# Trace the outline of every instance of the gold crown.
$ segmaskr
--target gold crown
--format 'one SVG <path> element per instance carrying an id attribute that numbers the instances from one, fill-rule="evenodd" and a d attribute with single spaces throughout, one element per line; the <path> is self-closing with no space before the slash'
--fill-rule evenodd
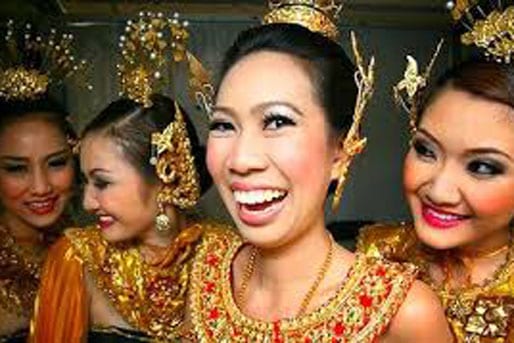
<path id="1" fill-rule="evenodd" d="M 291 23 L 298 24 L 307 28 L 314 32 L 318 32 L 335 41 L 339 35 L 339 31 L 336 23 L 340 12 L 342 8 L 342 0 L 269 0 L 269 6 L 270 12 L 265 15 L 263 19 L 263 24 L 280 23 Z"/>
<path id="2" fill-rule="evenodd" d="M 452 16 L 455 21 L 460 23 L 469 30 L 461 36 L 462 43 L 466 45 L 475 45 L 480 48 L 484 49 L 485 55 L 492 58 L 498 62 L 510 63 L 514 52 L 514 6 L 510 6 L 506 8 L 502 8 L 501 1 L 496 2 L 496 7 L 491 10 L 488 15 L 487 13 L 477 0 L 458 0 L 447 2 L 447 6 L 451 11 Z"/>
<path id="3" fill-rule="evenodd" d="M 16 34 L 14 21 L 9 20 L 7 24 L 7 30 L 4 41 L 5 45 L 2 51 L 0 73 L 0 97 L 9 100 L 33 100 L 46 93 L 50 84 L 58 84 L 71 77 L 77 78 L 79 84 L 84 85 L 89 89 L 93 88 L 85 81 L 85 73 L 87 66 L 85 60 L 77 61 L 72 53 L 73 35 L 65 33 L 60 36 L 55 29 L 51 29 L 47 37 L 33 34 L 31 25 L 27 24 L 24 29 L 21 45 Z"/>
<path id="4" fill-rule="evenodd" d="M 142 104 L 146 107 L 151 106 L 150 95 L 163 88 L 172 84 L 172 78 L 173 64 L 183 62 L 187 63 L 189 74 L 189 90 L 194 98 L 208 111 L 214 93 L 209 74 L 203 66 L 187 48 L 189 33 L 187 29 L 190 24 L 186 21 L 179 21 L 179 13 L 174 13 L 172 18 L 167 18 L 162 13 L 140 12 L 138 20 L 128 20 L 125 29 L 125 34 L 120 36 L 119 46 L 121 50 L 122 60 L 117 66 L 121 89 L 120 96 L 126 96 L 130 99 Z"/>

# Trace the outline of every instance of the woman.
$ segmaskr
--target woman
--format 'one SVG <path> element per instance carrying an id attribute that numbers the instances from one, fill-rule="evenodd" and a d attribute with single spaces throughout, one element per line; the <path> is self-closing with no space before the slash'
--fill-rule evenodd
<path id="1" fill-rule="evenodd" d="M 86 127 L 82 137 L 80 150 L 81 168 L 86 180 L 84 207 L 97 217 L 97 227 L 67 230 L 64 237 L 51 248 L 43 274 L 32 340 L 36 342 L 77 342 L 87 340 L 93 342 L 175 341 L 180 333 L 189 279 L 190 260 L 196 243 L 206 225 L 197 223 L 187 212 L 198 200 L 200 189 L 205 189 L 210 179 L 203 175 L 202 155 L 193 126 L 176 103 L 164 96 L 152 95 L 149 108 L 126 98 L 112 103 Z"/>
<path id="2" fill-rule="evenodd" d="M 457 67 L 442 78 L 435 91 L 429 98 L 421 114 L 404 167 L 404 188 L 414 221 L 410 226 L 380 225 L 366 229 L 361 235 L 359 245 L 360 250 L 377 250 L 392 259 L 414 262 L 422 268 L 422 276 L 438 293 L 446 309 L 446 314 L 458 342 L 510 342 L 514 340 L 514 246 L 512 242 L 512 222 L 514 210 L 514 108 L 514 69 L 512 65 L 474 60 Z"/>
<path id="3" fill-rule="evenodd" d="M 74 191 L 74 162 L 69 139 L 73 137 L 73 132 L 66 119 L 66 114 L 53 102 L 48 99 L 40 99 L 29 101 L 0 101 L 0 186 L 0 266 L 0 316 L 3 320 L 0 324 L 0 341 L 10 342 L 23 341 L 29 324 L 36 292 L 39 282 L 40 268 L 48 247 L 64 225 L 69 225 L 65 211 Z"/>
<path id="4" fill-rule="evenodd" d="M 191 292 L 191 316 L 195 334 L 200 342 L 234 341 L 239 342 L 418 342 L 450 342 L 449 333 L 437 298 L 426 286 L 414 280 L 415 274 L 410 267 L 367 258 L 363 255 L 354 255 L 334 242 L 327 230 L 324 220 L 324 206 L 330 182 L 338 178 L 347 158 L 340 144 L 350 125 L 356 94 L 353 75 L 355 70 L 340 46 L 331 40 L 299 25 L 279 23 L 266 25 L 243 32 L 227 53 L 211 121 L 207 150 L 208 168 L 225 204 L 232 216 L 242 237 L 207 233 L 195 258 Z"/>

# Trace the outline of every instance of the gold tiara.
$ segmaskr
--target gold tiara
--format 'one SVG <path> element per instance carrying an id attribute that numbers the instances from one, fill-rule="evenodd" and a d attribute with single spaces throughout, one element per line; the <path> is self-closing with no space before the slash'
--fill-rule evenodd
<path id="1" fill-rule="evenodd" d="M 263 17 L 263 24 L 280 23 L 292 23 L 301 25 L 309 29 L 314 32 L 318 32 L 335 41 L 339 35 L 339 31 L 336 23 L 340 12 L 342 8 L 342 0 L 269 0 L 269 7 L 270 11 Z"/>
<path id="2" fill-rule="evenodd" d="M 174 65 L 186 61 L 189 73 L 189 80 L 188 89 L 191 95 L 206 111 L 210 110 L 214 93 L 209 73 L 192 53 L 187 50 L 189 34 L 187 29 L 190 24 L 186 21 L 181 21 L 178 13 L 174 13 L 172 18 L 165 17 L 163 13 L 141 12 L 136 20 L 128 20 L 125 29 L 125 34 L 120 36 L 119 45 L 121 52 L 121 61 L 117 66 L 121 89 L 120 96 L 126 96 L 146 107 L 151 106 L 150 96 L 173 84 L 173 77 Z"/>
<path id="3" fill-rule="evenodd" d="M 493 59 L 498 62 L 510 63 L 514 52 L 514 6 L 510 6 L 503 8 L 501 1 L 496 1 L 489 13 L 481 6 L 477 0 L 458 0 L 447 2 L 447 7 L 451 12 L 453 19 L 468 30 L 461 37 L 462 43 L 466 45 L 475 45 L 484 50 L 485 55 Z"/>
<path id="4" fill-rule="evenodd" d="M 86 81 L 87 64 L 85 60 L 78 60 L 73 54 L 73 35 L 66 33 L 59 34 L 56 29 L 51 29 L 47 36 L 33 33 L 31 24 L 26 24 L 23 31 L 16 31 L 14 20 L 8 20 L 7 29 L 4 40 L 4 45 L 0 59 L 0 97 L 10 101 L 15 100 L 33 100 L 47 93 L 49 86 L 53 84 L 59 84 L 72 77 L 76 79 L 77 83 L 91 90 L 93 86 Z"/>

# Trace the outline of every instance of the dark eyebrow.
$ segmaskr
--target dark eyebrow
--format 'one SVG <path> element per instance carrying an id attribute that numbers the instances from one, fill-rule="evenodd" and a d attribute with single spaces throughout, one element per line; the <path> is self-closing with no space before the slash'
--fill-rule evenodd
<path id="1" fill-rule="evenodd" d="M 91 170 L 87 173 L 90 176 L 96 176 L 96 174 L 109 174 L 110 172 L 109 170 L 101 168 L 95 168 Z"/>
<path id="2" fill-rule="evenodd" d="M 273 106 L 284 106 L 289 108 L 299 115 L 304 116 L 303 112 L 299 108 L 293 104 L 289 102 L 281 101 L 267 101 L 258 104 L 252 107 L 251 112 L 254 113 L 261 113 L 265 108 Z M 213 108 L 213 113 L 217 111 L 221 112 L 230 116 L 233 117 L 237 114 L 234 109 L 228 106 L 219 106 L 215 105 Z"/>
<path id="3" fill-rule="evenodd" d="M 485 147 L 481 148 L 475 148 L 467 150 L 466 149 L 466 154 L 469 155 L 489 154 L 500 155 L 510 160 L 510 161 L 514 161 L 514 159 L 508 154 L 500 150 L 493 148 L 488 147 Z M 440 143 L 434 136 L 424 129 L 419 127 L 418 132 L 420 132 L 426 136 L 432 141 L 439 147 L 441 147 Z"/>
<path id="4" fill-rule="evenodd" d="M 5 155 L 4 156 L 0 156 L 0 160 L 2 160 L 8 162 L 21 162 L 25 163 L 28 162 L 28 159 L 24 157 L 13 156 Z"/>
<path id="5" fill-rule="evenodd" d="M 475 155 L 480 154 L 489 154 L 500 155 L 510 160 L 510 161 L 514 161 L 512 157 L 508 154 L 500 150 L 493 148 L 475 148 L 467 151 L 467 153 L 471 155 L 471 154 Z"/>
<path id="6" fill-rule="evenodd" d="M 51 159 L 55 157 L 60 157 L 64 155 L 68 155 L 69 151 L 69 149 L 66 149 L 66 148 L 59 151 L 53 153 L 47 156 L 47 159 Z"/>

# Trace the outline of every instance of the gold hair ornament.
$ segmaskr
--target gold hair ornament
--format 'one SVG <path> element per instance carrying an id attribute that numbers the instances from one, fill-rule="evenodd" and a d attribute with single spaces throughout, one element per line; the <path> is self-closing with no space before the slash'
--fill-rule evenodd
<path id="1" fill-rule="evenodd" d="M 477 0 L 457 0 L 447 2 L 447 7 L 451 12 L 453 19 L 457 22 L 461 23 L 469 31 L 461 35 L 461 42 L 466 45 L 475 45 L 484 50 L 484 54 L 498 62 L 510 63 L 514 52 L 514 6 L 510 6 L 503 8 L 501 1 L 491 2 L 495 3 L 495 7 L 488 15 L 480 5 Z"/>
<path id="2" fill-rule="evenodd" d="M 23 32 L 16 31 L 14 20 L 8 20 L 7 25 L 7 30 L 4 40 L 4 45 L 0 59 L 0 97 L 8 101 L 21 101 L 34 100 L 46 94 L 50 85 L 62 83 L 71 77 L 75 78 L 77 84 L 91 90 L 93 86 L 86 81 L 86 75 L 88 67 L 85 60 L 77 60 L 73 53 L 73 35 L 68 33 L 58 34 L 57 29 L 51 29 L 48 36 L 34 35 L 31 24 L 26 24 Z M 22 35 L 21 43 L 19 39 L 18 34 Z"/>
<path id="3" fill-rule="evenodd" d="M 374 56 L 371 57 L 369 63 L 366 68 L 364 60 L 359 50 L 358 43 L 354 32 L 352 30 L 351 37 L 352 49 L 357 67 L 354 77 L 358 90 L 356 102 L 353 117 L 353 122 L 342 144 L 343 151 L 345 155 L 339 170 L 339 176 L 337 180 L 336 188 L 332 202 L 332 211 L 336 212 L 339 208 L 347 174 L 351 163 L 354 157 L 358 154 L 362 152 L 366 145 L 367 141 L 366 137 L 361 137 L 360 132 L 361 123 L 365 113 L 366 108 L 374 92 L 375 72 L 375 61 Z"/>
<path id="4" fill-rule="evenodd" d="M 179 20 L 179 14 L 175 13 L 172 18 L 167 18 L 161 13 L 141 12 L 138 19 L 134 21 L 128 20 L 124 35 L 120 37 L 120 47 L 122 51 L 122 61 L 118 66 L 118 72 L 121 82 L 121 90 L 120 95 L 124 95 L 146 107 L 152 106 L 151 97 L 156 91 L 172 84 L 172 69 L 169 65 L 169 59 L 175 64 L 186 61 L 190 75 L 188 87 L 190 93 L 196 100 L 203 99 L 202 105 L 207 112 L 212 101 L 210 75 L 192 53 L 187 50 L 187 43 L 189 34 L 187 30 L 188 22 Z M 195 166 L 185 121 L 179 105 L 175 100 L 175 119 L 161 132 L 154 132 L 151 137 L 151 155 L 149 163 L 155 166 L 156 174 L 164 185 L 156 198 L 162 209 L 164 204 L 172 204 L 182 209 L 190 208 L 196 204 L 200 195 L 200 189 L 199 178 Z M 161 228 L 166 228 L 164 214 L 162 210 L 156 219 Z"/>
<path id="5" fill-rule="evenodd" d="M 423 92 L 426 88 L 434 65 L 441 50 L 444 40 L 441 39 L 438 44 L 432 57 L 423 74 L 419 74 L 418 64 L 415 58 L 409 55 L 406 56 L 407 60 L 407 65 L 405 70 L 403 79 L 398 82 L 393 88 L 393 95 L 396 103 L 409 114 L 409 124 L 411 132 L 415 132 L 417 124 L 419 106 L 423 95 Z"/>
<path id="6" fill-rule="evenodd" d="M 289 23 L 302 25 L 314 32 L 320 33 L 333 40 L 337 40 L 339 33 L 337 25 L 337 19 L 341 10 L 343 5 L 341 0 L 269 0 L 269 7 L 270 11 L 263 17 L 263 24 L 280 23 Z"/>

